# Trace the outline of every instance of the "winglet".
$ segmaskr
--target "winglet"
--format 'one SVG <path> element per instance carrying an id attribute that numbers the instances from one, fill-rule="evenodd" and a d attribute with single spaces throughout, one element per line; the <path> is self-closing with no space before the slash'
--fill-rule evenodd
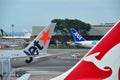
<path id="1" fill-rule="evenodd" d="M 61 75 L 55 78 L 51 79 L 52 80 L 120 80 L 120 63 L 119 65 L 120 59 L 120 36 L 119 38 L 120 34 L 120 21 L 114 25 L 114 27 L 109 30 L 106 34 L 95 46 L 73 67 L 69 70 Z"/>
<path id="2" fill-rule="evenodd" d="M 78 42 L 85 41 L 85 39 L 73 28 L 70 29 L 70 30 L 75 42 Z"/>

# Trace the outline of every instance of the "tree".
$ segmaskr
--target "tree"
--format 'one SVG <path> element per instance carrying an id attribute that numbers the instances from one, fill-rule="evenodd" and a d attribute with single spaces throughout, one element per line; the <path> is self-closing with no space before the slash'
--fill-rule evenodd
<path id="1" fill-rule="evenodd" d="M 62 45 L 63 46 L 67 44 L 65 43 L 71 39 L 69 37 L 68 39 L 68 34 L 71 34 L 70 31 L 71 28 L 74 28 L 83 36 L 87 35 L 87 33 L 90 29 L 91 28 L 90 24 L 88 24 L 76 19 L 54 19 L 50 22 L 55 22 L 56 24 L 55 31 L 56 33 L 60 33 L 62 34 L 58 36 L 59 41 L 61 41 Z"/>
<path id="2" fill-rule="evenodd" d="M 55 28 L 55 32 L 60 33 L 63 35 L 70 34 L 70 28 L 75 28 L 80 34 L 84 36 L 88 34 L 86 33 L 91 29 L 91 25 L 87 23 L 81 21 L 77 19 L 54 19 L 50 22 L 54 22 L 57 23 Z"/>

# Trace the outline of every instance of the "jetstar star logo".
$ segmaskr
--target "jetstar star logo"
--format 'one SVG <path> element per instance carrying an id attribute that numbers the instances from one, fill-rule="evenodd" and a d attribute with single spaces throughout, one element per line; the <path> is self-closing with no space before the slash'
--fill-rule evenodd
<path id="1" fill-rule="evenodd" d="M 42 34 L 42 38 L 41 36 L 40 40 L 43 40 L 44 44 L 45 47 L 47 42 L 47 41 L 51 39 L 51 37 L 49 37 L 50 29 L 46 32 L 43 31 Z"/>

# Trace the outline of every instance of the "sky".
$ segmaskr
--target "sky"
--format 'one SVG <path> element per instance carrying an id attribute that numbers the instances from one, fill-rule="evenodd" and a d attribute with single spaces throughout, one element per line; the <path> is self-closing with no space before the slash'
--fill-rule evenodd
<path id="1" fill-rule="evenodd" d="M 32 30 L 32 26 L 46 26 L 51 23 L 51 20 L 56 19 L 66 19 L 64 18 L 73 19 L 77 19 L 90 24 L 94 24 L 109 23 L 113 23 L 118 21 L 119 19 L 120 21 L 120 0 L 0 0 L 0 28 L 4 29 L 4 31 L 9 32 L 13 31 L 12 30 L 12 24 L 14 24 L 14 32 L 21 32 L 25 29 L 26 29 L 31 32 Z"/>

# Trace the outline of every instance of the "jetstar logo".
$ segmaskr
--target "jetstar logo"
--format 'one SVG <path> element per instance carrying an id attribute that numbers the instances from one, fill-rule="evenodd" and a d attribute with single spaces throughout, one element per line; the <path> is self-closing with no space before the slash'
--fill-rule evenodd
<path id="1" fill-rule="evenodd" d="M 39 50 L 43 50 L 41 49 L 45 48 L 38 43 L 40 42 L 35 40 L 33 43 L 34 43 L 34 45 L 28 48 L 28 51 L 24 50 L 24 54 L 25 52 L 27 56 L 30 56 L 29 59 L 28 59 L 24 62 L 29 63 L 33 61 L 33 55 L 34 57 L 38 55 L 39 55 Z"/>
<path id="2" fill-rule="evenodd" d="M 50 30 L 49 30 L 46 32 L 43 31 L 42 35 L 43 34 L 41 38 L 39 39 L 42 40 L 43 40 L 44 44 L 45 47 L 48 39 L 49 40 L 52 38 L 50 37 L 49 36 Z"/>
<path id="3" fill-rule="evenodd" d="M 35 40 L 33 43 L 34 44 L 27 49 L 29 50 L 24 50 L 24 52 L 28 57 L 29 55 L 29 59 L 28 59 L 24 62 L 29 63 L 31 63 L 33 61 L 33 57 L 35 57 L 39 55 L 39 50 L 43 50 L 43 49 L 46 45 L 47 41 L 51 39 L 49 36 L 50 30 L 46 31 L 48 32 L 44 32 L 43 30 L 42 35 L 38 41 Z M 40 39 L 41 40 L 43 41 L 43 45 L 44 45 L 43 47 L 40 43 Z"/>

